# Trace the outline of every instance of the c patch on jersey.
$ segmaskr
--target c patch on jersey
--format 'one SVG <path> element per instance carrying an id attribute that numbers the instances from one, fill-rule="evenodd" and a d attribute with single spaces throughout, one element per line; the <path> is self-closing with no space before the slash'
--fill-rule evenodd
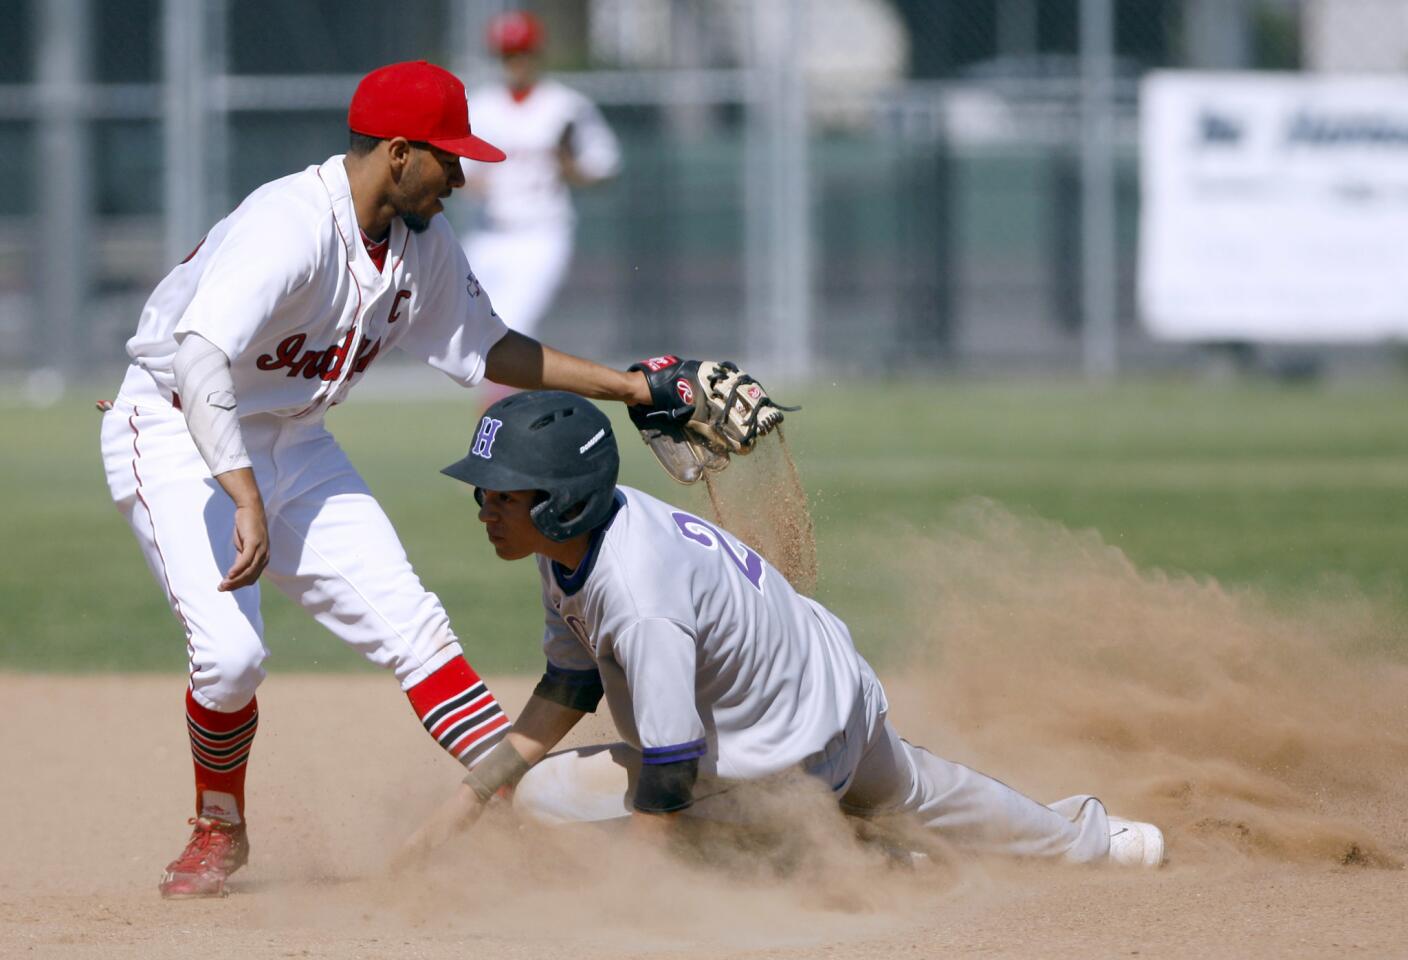
<path id="1" fill-rule="evenodd" d="M 486 459 L 492 459 L 492 447 L 498 431 L 502 425 L 501 420 L 487 416 L 483 417 L 470 454 Z"/>

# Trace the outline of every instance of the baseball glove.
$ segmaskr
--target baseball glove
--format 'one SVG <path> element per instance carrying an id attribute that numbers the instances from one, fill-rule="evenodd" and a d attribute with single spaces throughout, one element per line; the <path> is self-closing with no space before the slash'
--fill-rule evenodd
<path id="1" fill-rule="evenodd" d="M 720 471 L 728 465 L 730 456 L 750 454 L 758 441 L 783 423 L 783 412 L 799 409 L 776 404 L 758 382 L 731 362 L 682 360 L 673 356 L 660 356 L 633 365 L 628 369 L 644 373 L 652 395 L 652 405 L 628 407 L 633 422 L 667 473 L 680 483 L 695 483 L 707 471 Z"/>

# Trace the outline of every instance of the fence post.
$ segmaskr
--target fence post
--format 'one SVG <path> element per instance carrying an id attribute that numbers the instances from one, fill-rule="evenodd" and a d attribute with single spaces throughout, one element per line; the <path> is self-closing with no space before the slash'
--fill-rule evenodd
<path id="1" fill-rule="evenodd" d="M 196 244 L 210 224 L 206 208 L 207 196 L 205 177 L 208 166 L 208 139 L 206 135 L 207 96 L 205 6 L 178 0 L 165 0 L 163 11 L 163 114 L 165 234 L 164 238 L 165 264 L 168 268 L 181 260 Z"/>
<path id="2" fill-rule="evenodd" d="M 1081 159 L 1082 337 L 1083 371 L 1088 380 L 1106 380 L 1116 375 L 1118 366 L 1117 302 L 1118 260 L 1115 235 L 1116 189 L 1113 162 L 1113 130 L 1114 14 L 1112 0 L 1080 0 L 1081 117 L 1082 121 Z"/>
<path id="3" fill-rule="evenodd" d="M 750 191 L 748 217 L 765 216 L 766 228 L 750 228 L 750 235 L 760 240 L 766 267 L 753 276 L 764 290 L 761 310 L 750 309 L 752 333 L 772 375 L 797 378 L 812 372 L 811 236 L 808 119 L 805 67 L 805 0 L 783 0 L 754 6 L 754 68 L 761 72 L 760 97 L 749 105 L 762 150 L 758 180 Z"/>
<path id="4" fill-rule="evenodd" d="M 78 327 L 89 289 L 91 232 L 89 141 L 84 95 L 89 76 L 88 7 L 86 0 L 45 0 L 39 7 L 38 101 L 39 105 L 37 171 L 39 244 L 37 297 L 32 315 L 37 328 L 31 353 L 36 372 L 48 370 L 70 379 L 86 358 Z"/>

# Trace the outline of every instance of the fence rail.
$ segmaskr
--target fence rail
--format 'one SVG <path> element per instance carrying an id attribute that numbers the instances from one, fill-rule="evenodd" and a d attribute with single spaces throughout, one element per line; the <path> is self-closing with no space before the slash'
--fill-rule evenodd
<path id="1" fill-rule="evenodd" d="M 735 353 L 799 376 L 830 371 L 1040 370 L 1094 374 L 1187 364 L 1196 352 L 1153 342 L 1140 330 L 1133 297 L 1140 77 L 1151 67 L 1332 68 L 1347 62 L 1357 28 L 1380 63 L 1408 63 L 1408 0 L 1343 0 L 1331 18 L 1325 0 L 790 0 L 542 0 L 532 4 L 559 32 L 550 54 L 561 78 L 598 101 L 628 148 L 621 179 L 580 199 L 578 257 L 543 334 L 557 345 L 595 355 L 625 356 L 654 344 Z M 437 26 L 414 50 L 380 30 L 371 0 L 346 0 L 337 44 L 311 58 L 339 69 L 302 70 L 276 34 L 283 24 L 321 22 L 314 1 L 0 0 L 11 34 L 0 47 L 0 381 L 52 366 L 69 376 L 118 363 L 141 301 L 174 258 L 259 179 L 304 167 L 342 149 L 344 106 L 360 74 L 378 62 L 426 55 L 481 79 L 494 71 L 478 47 L 479 30 L 501 1 L 416 0 L 416 9 Z M 1397 27 L 1367 14 L 1395 10 Z"/>

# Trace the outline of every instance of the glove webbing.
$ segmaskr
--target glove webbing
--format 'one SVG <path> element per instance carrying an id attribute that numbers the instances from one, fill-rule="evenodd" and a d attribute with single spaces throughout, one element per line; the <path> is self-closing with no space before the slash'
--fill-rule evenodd
<path id="1" fill-rule="evenodd" d="M 724 401 L 719 414 L 710 424 L 715 431 L 722 432 L 723 425 L 729 422 L 729 413 L 737 402 L 740 388 L 745 385 L 759 383 L 752 375 L 741 372 L 737 365 L 730 361 L 724 361 L 717 364 L 714 370 L 707 377 L 710 389 L 714 389 L 719 381 L 725 379 L 730 375 L 735 375 L 733 385 Z M 785 412 L 796 412 L 801 406 L 789 406 L 778 404 L 765 391 L 762 399 L 755 402 L 751 413 L 744 422 L 747 429 L 740 442 L 743 447 L 750 446 L 756 438 L 759 418 L 765 408 L 772 407 Z"/>

